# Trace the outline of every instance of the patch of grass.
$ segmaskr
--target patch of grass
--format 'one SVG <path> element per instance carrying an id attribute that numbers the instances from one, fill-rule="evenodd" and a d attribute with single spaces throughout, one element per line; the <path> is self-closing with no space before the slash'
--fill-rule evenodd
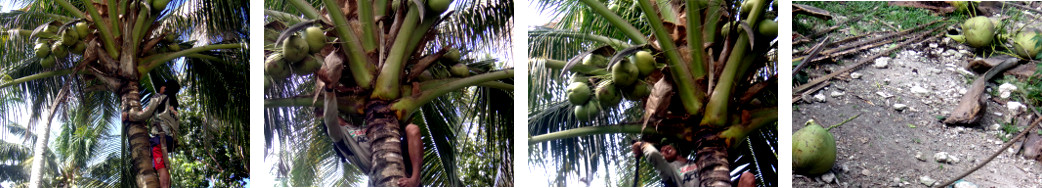
<path id="1" fill-rule="evenodd" d="M 906 125 L 910 128 L 917 128 L 917 126 L 913 124 L 909 123 Z"/>
<path id="2" fill-rule="evenodd" d="M 922 143 L 920 139 L 916 138 L 915 137 L 912 141 L 914 142 L 912 143 L 921 144 Z"/>
<path id="3" fill-rule="evenodd" d="M 1006 136 L 1009 135 L 1013 135 L 1020 131 L 1020 128 L 1011 123 L 1002 123 L 1001 126 L 1001 131 L 998 136 L 1003 142 L 1008 142 L 1011 138 L 1012 140 L 1012 136 Z"/>

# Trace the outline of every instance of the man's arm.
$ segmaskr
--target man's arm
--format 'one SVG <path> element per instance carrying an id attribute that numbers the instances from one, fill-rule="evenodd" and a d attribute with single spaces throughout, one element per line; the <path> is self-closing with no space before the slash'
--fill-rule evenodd
<path id="1" fill-rule="evenodd" d="M 672 185 L 682 185 L 680 176 L 677 169 L 673 168 L 665 159 L 653 145 L 645 142 L 638 142 L 633 145 L 635 153 L 640 154 L 642 153 L 645 158 L 658 170 L 663 181 L 671 182 L 675 183 Z"/>

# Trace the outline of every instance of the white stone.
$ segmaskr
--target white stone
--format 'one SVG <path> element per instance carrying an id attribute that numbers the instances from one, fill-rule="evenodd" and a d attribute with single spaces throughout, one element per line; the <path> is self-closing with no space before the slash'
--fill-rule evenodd
<path id="1" fill-rule="evenodd" d="M 813 97 L 815 101 L 823 103 L 826 102 L 826 96 L 823 94 L 820 93 L 813 96 Z"/>
<path id="2" fill-rule="evenodd" d="M 1010 117 L 1014 117 L 1026 111 L 1026 106 L 1020 102 L 1010 101 L 1011 102 L 1007 102 L 1006 106 L 1009 111 L 1009 114 L 1012 116 Z"/>
<path id="3" fill-rule="evenodd" d="M 1000 124 L 993 124 L 989 126 L 988 129 L 989 130 L 998 130 L 1002 127 L 1001 126 Z"/>
<path id="4" fill-rule="evenodd" d="M 861 73 L 853 72 L 854 73 L 850 73 L 850 77 L 856 79 L 860 79 L 863 75 Z"/>
<path id="5" fill-rule="evenodd" d="M 940 153 L 935 153 L 934 157 L 935 161 L 942 163 L 944 163 L 948 161 L 948 154 L 945 152 L 938 152 Z"/>
<path id="6" fill-rule="evenodd" d="M 1005 83 L 999 86 L 999 88 L 1000 98 L 1007 99 L 1005 98 L 1009 98 L 1012 92 L 1017 90 L 1017 87 L 1014 85 L 1007 83 Z"/>
<path id="7" fill-rule="evenodd" d="M 908 108 L 908 106 L 904 104 L 895 104 L 894 103 L 893 108 L 898 111 L 902 111 Z"/>
<path id="8" fill-rule="evenodd" d="M 956 188 L 978 188 L 978 186 L 970 182 L 966 181 L 960 181 L 957 183 L 955 183 L 953 187 Z"/>
<path id="9" fill-rule="evenodd" d="M 884 98 L 884 99 L 889 98 L 894 96 L 887 93 L 880 91 L 878 92 L 876 92 L 876 94 Z"/>
<path id="10" fill-rule="evenodd" d="M 876 59 L 873 65 L 873 67 L 883 69 L 881 68 L 886 68 L 889 63 L 890 60 L 892 60 L 888 57 L 882 57 L 884 58 L 880 58 Z"/>
<path id="11" fill-rule="evenodd" d="M 832 91 L 830 94 L 831 97 L 839 97 L 844 95 L 845 93 L 837 91 Z"/>
<path id="12" fill-rule="evenodd" d="M 936 180 L 933 179 L 928 176 L 921 176 L 919 179 L 921 183 L 927 186 L 931 186 L 935 184 L 933 183 L 936 183 Z"/>
<path id="13" fill-rule="evenodd" d="M 920 86 L 914 86 L 909 90 L 913 93 L 918 94 L 928 94 L 930 91 L 925 88 L 924 88 Z"/>
<path id="14" fill-rule="evenodd" d="M 835 180 L 835 176 L 832 172 L 828 172 L 826 173 L 821 175 L 821 180 L 827 183 L 830 183 L 834 181 Z"/>

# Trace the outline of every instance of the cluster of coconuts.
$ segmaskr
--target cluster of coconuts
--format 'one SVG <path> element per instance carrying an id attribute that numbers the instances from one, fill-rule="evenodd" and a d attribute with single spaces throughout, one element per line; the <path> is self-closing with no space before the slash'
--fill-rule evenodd
<path id="1" fill-rule="evenodd" d="M 45 68 L 53 68 L 57 59 L 66 57 L 71 52 L 77 54 L 81 54 L 85 51 L 86 47 L 84 40 L 90 33 L 88 23 L 80 21 L 74 24 L 67 24 L 63 29 L 56 25 L 49 24 L 44 26 L 44 30 L 37 34 L 38 38 L 34 47 L 35 56 L 39 58 L 41 66 Z"/>
<path id="2" fill-rule="evenodd" d="M 608 75 L 584 75 L 577 73 L 573 74 L 571 82 L 566 91 L 568 100 L 574 107 L 573 113 L 577 119 L 587 121 L 599 114 L 602 109 L 618 105 L 624 99 L 637 101 L 650 95 L 650 85 L 643 80 L 656 68 L 655 59 L 649 51 L 639 51 L 632 56 L 616 63 L 609 68 L 610 72 Z M 597 54 L 592 54 L 583 58 L 582 64 L 587 66 L 606 67 L 608 63 L 608 58 Z"/>
<path id="3" fill-rule="evenodd" d="M 303 32 L 292 34 L 281 42 L 282 51 L 267 56 L 265 62 L 265 68 L 266 76 L 275 79 L 280 80 L 288 78 L 291 74 L 304 75 L 310 74 L 315 72 L 322 66 L 318 59 L 310 58 L 311 54 L 318 53 L 327 43 L 327 39 L 323 30 L 319 27 L 315 26 L 311 26 L 303 30 Z"/>
<path id="4" fill-rule="evenodd" d="M 756 32 L 761 35 L 772 39 L 777 37 L 778 24 L 776 20 L 770 19 L 765 19 L 761 17 L 759 21 L 757 21 L 757 27 Z M 747 0 L 742 2 L 741 6 L 740 13 L 742 17 L 747 17 L 752 9 L 755 3 L 761 0 Z M 739 23 L 733 22 L 727 22 L 722 25 L 720 30 L 718 31 L 721 36 L 727 36 L 730 32 L 733 27 Z M 773 2 L 772 6 L 777 7 L 777 0 Z M 736 29 L 742 29 L 738 25 Z"/>
<path id="5" fill-rule="evenodd" d="M 996 31 L 999 25 L 998 21 L 984 16 L 978 16 L 966 20 L 962 25 L 963 35 L 948 35 L 948 37 L 956 41 L 965 43 L 974 48 L 981 48 L 990 46 L 996 38 L 1003 40 L 1009 36 L 1005 35 L 999 35 Z M 1034 59 L 1042 48 L 1036 46 L 1040 41 L 1035 38 L 1039 33 L 1035 31 L 1024 31 L 1017 34 L 1013 39 L 1014 52 L 1021 57 L 1029 59 Z"/>
<path id="6" fill-rule="evenodd" d="M 817 175 L 822 174 L 830 170 L 835 163 L 836 155 L 836 147 L 834 137 L 829 133 L 827 129 L 818 124 L 813 120 L 809 120 L 804 127 L 794 133 L 792 137 L 792 167 L 796 173 L 807 175 Z"/>

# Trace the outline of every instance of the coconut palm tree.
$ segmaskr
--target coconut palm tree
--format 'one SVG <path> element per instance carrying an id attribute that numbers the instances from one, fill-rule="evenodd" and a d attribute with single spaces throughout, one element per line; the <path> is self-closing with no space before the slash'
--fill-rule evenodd
<path id="1" fill-rule="evenodd" d="M 126 153 L 131 157 L 134 180 L 138 187 L 157 187 L 158 183 L 150 158 L 145 122 L 151 115 L 142 107 L 143 99 L 156 92 L 152 84 L 174 78 L 172 73 L 176 71 L 186 73 L 185 81 L 205 105 L 201 109 L 222 122 L 232 122 L 244 126 L 247 102 L 244 98 L 247 68 L 246 62 L 247 1 L 213 1 L 191 0 L 169 2 L 165 0 L 146 1 L 142 0 L 120 1 L 77 1 L 57 0 L 53 1 L 16 1 L 16 5 L 24 8 L 0 14 L 1 26 L 7 30 L 2 46 L 5 50 L 0 53 L 0 74 L 7 78 L 0 82 L 0 92 L 22 89 L 33 121 L 38 121 L 45 110 L 62 109 L 61 104 L 74 101 L 83 106 L 92 106 L 106 117 L 120 117 L 125 141 L 130 147 Z M 34 155 L 39 156 L 47 144 L 49 123 L 44 123 Z M 40 180 L 39 165 L 34 164 L 29 187 L 37 187 Z M 4 105 L 0 109 L 7 111 L 20 106 Z"/>
<path id="2" fill-rule="evenodd" d="M 530 161 L 533 167 L 545 167 L 551 174 L 550 185 L 564 185 L 573 178 L 588 184 L 595 179 L 603 179 L 610 184 L 639 187 L 641 182 L 656 182 L 660 178 L 648 165 L 634 170 L 641 162 L 635 161 L 630 148 L 631 141 L 668 141 L 676 144 L 681 153 L 693 153 L 701 186 L 729 186 L 741 171 L 750 170 L 756 173 L 759 185 L 771 185 L 776 182 L 777 152 L 777 110 L 776 31 L 774 17 L 777 13 L 771 1 L 749 0 L 742 2 L 721 1 L 591 0 L 570 1 L 540 0 L 533 3 L 535 8 L 553 16 L 554 22 L 529 30 L 530 79 L 529 84 L 529 129 Z M 596 175 L 601 167 L 609 167 L 616 177 Z"/>
<path id="3" fill-rule="evenodd" d="M 93 111 L 82 108 L 78 108 L 62 119 L 68 120 L 62 123 L 59 135 L 56 139 L 53 149 L 48 149 L 44 155 L 29 155 L 31 150 L 21 144 L 6 142 L 0 142 L 0 152 L 5 156 L 2 160 L 6 162 L 21 161 L 12 165 L 5 164 L 3 175 L 0 175 L 0 181 L 10 181 L 21 186 L 27 186 L 29 179 L 27 170 L 34 161 L 41 161 L 45 164 L 40 173 L 53 178 L 41 179 L 40 185 L 48 187 L 111 187 L 117 185 L 120 176 L 119 171 L 120 164 L 123 160 L 119 156 L 119 152 L 116 135 L 107 135 L 109 129 L 116 128 L 113 123 L 100 119 L 101 116 L 91 115 Z M 21 125 L 11 123 L 3 126 L 5 131 L 17 137 L 36 137 Z M 34 145 L 35 140 L 28 138 L 24 145 Z"/>
<path id="4" fill-rule="evenodd" d="M 397 186 L 398 179 L 405 177 L 405 162 L 399 140 L 402 136 L 400 129 L 409 123 L 419 125 L 424 142 L 422 184 L 427 185 L 462 186 L 462 182 L 490 185 L 510 185 L 513 171 L 509 169 L 512 150 L 512 107 L 513 72 L 509 52 L 513 1 L 495 0 L 407 0 L 350 1 L 336 0 L 290 0 L 286 1 L 266 1 L 265 6 L 265 108 L 266 154 L 275 166 L 272 170 L 287 185 L 299 186 L 320 185 L 342 185 L 358 183 L 361 177 L 368 177 L 370 186 Z M 371 144 L 369 148 L 354 145 L 344 139 L 338 124 L 364 127 Z M 470 171 L 475 165 L 496 167 L 496 173 Z M 339 156 L 348 152 L 357 153 L 343 162 Z M 481 163 L 469 163 L 472 158 L 492 159 Z M 467 150 L 460 144 L 475 144 L 474 149 Z"/>

